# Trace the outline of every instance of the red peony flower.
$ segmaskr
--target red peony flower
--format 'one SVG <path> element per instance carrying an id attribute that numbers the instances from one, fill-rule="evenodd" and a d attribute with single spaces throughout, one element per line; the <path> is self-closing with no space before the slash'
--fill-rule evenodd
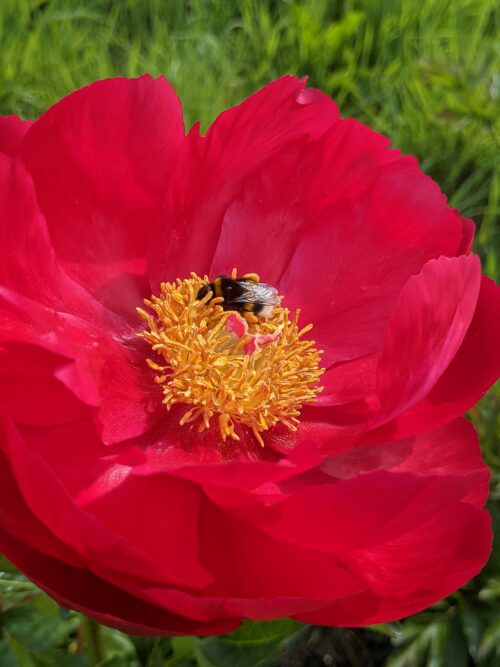
<path id="1" fill-rule="evenodd" d="M 281 78 L 221 115 L 201 137 L 198 124 L 185 136 L 180 103 L 165 79 L 103 80 L 66 97 L 32 124 L 10 116 L 0 122 L 0 247 L 0 391 L 1 417 L 0 547 L 7 557 L 58 601 L 111 625 L 136 633 L 224 633 L 244 620 L 287 616 L 325 625 L 359 625 L 395 619 L 420 610 L 458 588 L 482 568 L 490 549 L 489 515 L 483 510 L 488 480 L 473 427 L 462 416 L 496 379 L 500 365 L 500 289 L 481 275 L 478 258 L 470 253 L 474 225 L 451 208 L 435 183 L 419 171 L 416 160 L 389 149 L 387 140 L 353 119 L 341 119 L 332 100 L 293 77 Z"/>

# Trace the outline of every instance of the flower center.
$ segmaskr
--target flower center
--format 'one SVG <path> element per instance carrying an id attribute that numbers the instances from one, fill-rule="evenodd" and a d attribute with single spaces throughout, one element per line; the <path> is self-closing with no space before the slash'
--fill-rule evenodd
<path id="1" fill-rule="evenodd" d="M 221 438 L 239 440 L 237 425 L 248 426 L 263 447 L 262 432 L 280 423 L 296 431 L 302 404 L 314 402 L 321 389 L 317 382 L 324 371 L 319 366 L 321 352 L 314 348 L 315 342 L 301 339 L 312 327 L 312 323 L 299 330 L 299 310 L 291 317 L 288 310 L 280 305 L 275 305 L 268 320 L 252 315 L 243 317 L 236 311 L 228 310 L 223 298 L 202 288 L 208 284 L 208 277 L 201 278 L 192 272 L 190 278 L 161 284 L 161 294 L 144 301 L 151 312 L 138 308 L 138 313 L 146 322 L 148 329 L 138 334 L 149 342 L 158 359 L 148 359 L 147 363 L 157 374 L 154 381 L 163 389 L 163 403 L 168 411 L 176 404 L 186 404 L 186 411 L 180 421 L 181 426 L 199 420 L 198 428 L 200 432 L 209 427 L 212 418 L 217 420 Z M 233 270 L 232 279 L 238 275 Z"/>

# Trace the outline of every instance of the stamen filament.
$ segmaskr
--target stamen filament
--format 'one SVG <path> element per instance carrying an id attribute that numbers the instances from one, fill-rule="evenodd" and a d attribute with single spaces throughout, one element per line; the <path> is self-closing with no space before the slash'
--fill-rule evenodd
<path id="1" fill-rule="evenodd" d="M 176 404 L 184 404 L 187 408 L 179 423 L 184 426 L 199 421 L 198 432 L 210 428 L 212 418 L 217 418 L 221 439 L 240 440 L 239 429 L 249 427 L 260 445 L 264 446 L 262 433 L 280 423 L 293 431 L 297 430 L 302 404 L 314 402 L 321 389 L 319 378 L 324 371 L 319 366 L 321 351 L 316 350 L 314 341 L 301 339 L 312 329 L 312 323 L 298 329 L 299 310 L 291 318 L 288 309 L 278 305 L 269 319 L 248 323 L 235 312 L 222 310 L 223 299 L 206 296 L 197 301 L 198 290 L 209 281 L 192 273 L 190 278 L 162 284 L 160 295 L 144 301 L 150 312 L 138 307 L 137 311 L 148 327 L 140 334 L 160 358 L 160 363 L 147 358 L 148 366 L 157 374 L 153 380 L 163 389 L 163 403 L 168 411 Z M 258 282 L 258 274 L 247 274 L 248 279 Z M 232 318 L 239 318 L 237 328 Z M 236 280 L 237 273 L 233 270 L 232 277 Z"/>

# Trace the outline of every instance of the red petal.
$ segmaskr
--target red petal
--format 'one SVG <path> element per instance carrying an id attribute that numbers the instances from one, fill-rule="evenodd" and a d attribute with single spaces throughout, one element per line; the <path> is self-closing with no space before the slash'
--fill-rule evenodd
<path id="1" fill-rule="evenodd" d="M 133 562 L 132 556 L 138 557 L 133 542 L 138 542 L 143 550 L 152 539 L 161 546 L 161 538 L 165 537 L 165 546 L 172 551 L 185 548 L 178 540 L 178 529 L 174 531 L 176 538 L 173 543 L 169 527 L 169 508 L 176 507 L 177 521 L 183 521 L 179 511 L 179 501 L 183 510 L 185 495 L 179 496 L 179 479 L 170 490 L 166 488 L 171 482 L 169 476 L 157 476 L 157 489 L 162 498 L 150 495 L 152 477 L 143 483 L 148 485 L 147 494 L 129 495 L 120 506 L 126 506 L 130 509 L 121 517 L 122 527 L 118 526 L 120 512 L 115 512 L 110 523 L 120 534 L 127 533 L 131 541 L 126 559 L 121 554 L 118 567 L 112 568 L 107 567 L 107 551 L 110 547 L 109 537 L 103 532 L 103 527 L 94 526 L 93 532 L 100 540 L 101 553 L 96 563 L 96 544 L 89 531 L 91 527 L 87 515 L 87 510 L 105 519 L 103 512 L 110 507 L 109 493 L 102 494 L 97 502 L 85 506 L 85 511 L 73 512 L 61 495 L 57 500 L 58 516 L 45 514 L 45 502 L 54 507 L 54 483 L 47 475 L 38 458 L 32 456 L 28 458 L 25 473 L 18 460 L 16 467 L 16 478 L 24 483 L 28 469 L 40 479 L 40 483 L 30 484 L 28 496 L 33 499 L 39 488 L 45 487 L 47 498 L 37 500 L 36 508 L 46 526 L 41 531 L 21 497 L 9 507 L 16 510 L 16 531 L 12 532 L 12 523 L 1 524 L 7 534 L 0 531 L 0 544 L 13 561 L 58 599 L 70 599 L 69 606 L 83 607 L 85 597 L 79 594 L 73 603 L 69 592 L 74 588 L 68 587 L 64 575 L 54 583 L 48 583 L 44 570 L 36 577 L 22 558 L 28 549 L 21 547 L 11 553 L 4 545 L 9 543 L 9 535 L 19 536 L 27 545 L 31 545 L 52 556 L 58 548 L 67 563 L 72 564 L 73 557 L 71 552 L 64 556 L 64 545 L 46 530 L 48 526 L 63 538 L 65 516 L 71 517 L 72 531 L 67 533 L 71 544 L 83 560 L 97 574 L 93 583 L 89 572 L 82 568 L 73 570 L 73 578 L 85 581 L 95 591 L 102 589 L 102 577 L 135 596 L 121 612 L 120 616 L 130 622 L 130 616 L 134 616 L 135 610 L 144 608 L 141 600 L 187 615 L 186 627 L 204 627 L 190 619 L 209 621 L 228 614 L 240 616 L 244 613 L 257 618 L 280 616 L 290 610 L 302 611 L 317 607 L 317 600 L 308 599 L 290 600 L 285 586 L 282 599 L 254 600 L 252 596 L 248 599 L 239 599 L 231 594 L 221 593 L 217 588 L 205 597 L 197 598 L 177 590 L 161 586 L 162 578 L 157 569 L 150 565 L 144 569 L 141 576 L 134 569 L 127 575 L 127 570 Z M 96 464 L 98 460 L 98 452 L 93 445 L 85 451 L 70 433 L 69 426 L 52 432 L 45 437 L 33 440 L 33 434 L 42 433 L 40 429 L 33 430 L 30 436 L 31 446 L 57 464 L 58 468 L 74 479 L 70 483 L 74 490 L 89 483 L 81 480 L 82 473 L 87 477 L 99 474 Z M 158 513 L 157 533 L 147 536 L 133 535 L 132 531 L 141 531 L 140 526 L 130 513 L 137 500 L 148 503 L 148 516 L 156 506 Z M 351 589 L 359 590 L 359 585 L 346 571 L 336 572 L 334 567 L 329 580 L 333 583 L 337 576 L 336 590 L 338 594 Z M 116 467 L 110 467 L 107 473 L 108 488 L 113 496 L 113 488 L 121 494 L 126 492 L 120 482 L 123 476 Z M 95 600 L 87 609 L 91 616 L 98 617 L 101 606 L 108 599 L 104 593 L 104 600 Z M 70 439 L 74 446 L 72 450 L 78 457 L 73 463 L 73 471 L 67 470 L 71 460 L 71 451 L 64 452 L 64 447 Z M 155 546 L 154 552 L 163 563 L 165 554 Z M 166 500 L 165 491 L 176 496 L 165 503 L 155 501 Z M 111 558 L 120 545 L 119 539 L 115 538 L 115 545 L 110 554 Z M 89 496 L 89 490 L 82 488 L 78 493 L 79 497 Z M 301 550 L 291 549 L 297 558 L 303 558 Z M 143 577 L 155 577 L 155 582 L 141 581 Z M 143 507 L 138 521 L 143 523 L 144 513 Z M 8 448 L 12 449 L 14 442 L 9 438 Z M 189 581 L 190 588 L 195 581 Z M 25 436 L 31 433 L 24 430 Z M 35 527 L 33 534 L 28 532 Z M 105 463 L 101 457 L 100 465 Z M 53 445 L 59 439 L 59 445 Z M 166 558 L 171 562 L 171 555 Z M 82 543 L 86 545 L 82 551 Z M 94 495 L 95 488 L 90 493 Z M 111 624 L 117 624 L 112 619 Z"/>
<path id="2" fill-rule="evenodd" d="M 355 119 L 343 119 L 338 122 L 317 142 L 309 145 L 300 172 L 304 181 L 302 204 L 307 211 L 309 219 L 314 218 L 333 203 L 346 198 L 354 202 L 360 200 L 373 185 L 379 176 L 381 167 L 387 163 L 397 162 L 397 170 L 419 174 L 417 161 L 409 156 L 401 157 L 399 150 L 389 150 L 390 142 L 386 137 L 375 132 Z"/>
<path id="3" fill-rule="evenodd" d="M 334 202 L 347 198 L 356 201 L 364 195 L 378 176 L 381 164 L 397 160 L 401 168 L 407 168 L 408 158 L 401 159 L 398 152 L 387 150 L 389 140 L 356 121 L 350 119 L 337 121 L 317 142 L 305 137 L 286 146 L 263 165 L 257 174 L 253 174 L 246 180 L 238 197 L 231 202 L 225 213 L 214 258 L 209 272 L 210 276 L 230 272 L 234 265 L 243 273 L 257 270 L 265 282 L 277 284 L 285 271 L 302 232 L 320 213 Z"/>
<path id="4" fill-rule="evenodd" d="M 237 267 L 240 274 L 259 270 L 262 282 L 277 284 L 286 267 L 296 245 L 300 231 L 307 220 L 307 216 L 299 204 L 302 189 L 298 172 L 302 164 L 305 140 L 300 140 L 285 148 L 265 164 L 259 172 L 250 176 L 243 186 L 242 193 L 230 203 L 224 214 L 215 253 L 208 272 L 209 277 L 224 274 L 230 274 L 233 267 Z"/>
<path id="5" fill-rule="evenodd" d="M 339 405 L 355 401 L 374 392 L 376 387 L 376 371 L 379 358 L 378 352 L 364 357 L 337 364 L 328 369 L 322 377 L 320 382 L 323 390 L 318 396 L 314 405 L 319 406 Z"/>
<path id="6" fill-rule="evenodd" d="M 103 623 L 131 634 L 150 635 L 173 634 L 215 634 L 229 632 L 239 625 L 240 619 L 221 618 L 208 622 L 201 622 L 178 615 L 160 607 L 145 603 L 122 589 L 107 582 L 85 568 L 72 567 L 66 562 L 46 557 L 37 550 L 33 550 L 15 539 L 8 533 L 0 529 L 0 547 L 3 553 L 38 585 L 65 607 L 78 610 Z"/>
<path id="7" fill-rule="evenodd" d="M 346 599 L 340 607 L 330 606 L 316 612 L 297 616 L 299 620 L 310 623 L 357 626 L 392 621 L 418 612 L 446 596 L 464 584 L 481 570 L 491 550 L 490 518 L 487 512 L 473 509 L 470 505 L 458 503 L 451 505 L 444 503 L 436 508 L 435 515 L 422 522 L 414 523 L 408 515 L 408 528 L 399 536 L 389 541 L 381 540 L 380 544 L 358 552 L 355 557 L 357 571 L 366 577 L 373 595 L 379 600 L 376 610 L 367 606 L 363 597 Z"/>
<path id="8" fill-rule="evenodd" d="M 70 389 L 81 400 L 89 405 L 97 405 L 99 401 L 96 385 L 88 371 L 86 359 L 82 359 L 76 344 L 78 340 L 78 331 L 69 326 L 66 316 L 49 309 L 8 289 L 0 287 L 0 337 L 4 350 L 8 352 L 8 346 L 22 344 L 37 346 L 42 350 L 68 359 L 68 364 L 54 371 L 58 379 Z M 51 364 L 48 358 L 44 363 L 45 369 Z M 84 339 L 85 350 L 87 347 L 88 339 Z M 75 318 L 73 321 L 86 325 Z"/>
<path id="9" fill-rule="evenodd" d="M 306 229 L 279 285 L 286 306 L 301 309 L 303 323 L 314 322 L 313 337 L 325 352 L 322 362 L 326 365 L 367 355 L 381 350 L 389 317 L 401 289 L 411 275 L 419 272 L 427 260 L 443 255 L 454 256 L 460 243 L 461 228 L 453 211 L 447 208 L 445 199 L 434 182 L 421 174 L 406 170 L 405 162 L 394 161 L 380 169 L 378 178 L 364 198 L 353 206 L 346 200 L 331 207 Z"/>
<path id="10" fill-rule="evenodd" d="M 140 435 L 151 428 L 163 418 L 165 412 L 160 409 L 161 392 L 152 379 L 152 373 L 145 362 L 147 344 L 139 340 L 133 331 L 122 331 L 123 342 L 90 323 L 68 315 L 54 312 L 18 295 L 0 287 L 0 340 L 12 342 L 33 344 L 67 358 L 72 361 L 57 371 L 57 378 L 85 403 L 99 407 L 98 420 L 105 442 L 113 443 Z"/>
<path id="11" fill-rule="evenodd" d="M 100 567 L 93 564 L 92 548 L 89 544 L 84 552 L 78 553 L 55 536 L 47 527 L 54 524 L 54 511 L 49 522 L 42 522 L 33 514 L 23 498 L 5 457 L 0 453 L 0 495 L 6 499 L 0 505 L 0 548 L 17 565 L 58 600 L 65 600 L 67 606 L 81 609 L 90 615 L 101 619 L 106 623 L 134 631 L 136 614 L 149 608 L 144 601 L 154 604 L 156 599 L 161 608 L 156 607 L 157 621 L 143 626 L 142 632 L 163 627 L 159 620 L 167 609 L 172 610 L 173 625 L 164 628 L 173 632 L 175 628 L 204 632 L 206 627 L 196 621 L 209 621 L 206 631 L 219 625 L 218 617 L 228 615 L 224 610 L 225 600 L 212 598 L 197 598 L 170 587 L 164 587 L 156 566 L 145 563 L 144 581 L 123 570 L 122 558 L 119 566 L 109 571 L 104 567 L 106 556 L 100 559 Z M 86 447 L 67 448 L 67 443 L 74 440 L 68 426 L 40 437 L 41 429 L 28 431 L 32 446 L 35 438 L 36 448 L 57 463 L 59 470 L 66 468 L 66 481 L 75 493 L 79 493 L 92 476 L 103 475 L 103 466 L 107 469 L 108 489 L 115 487 L 123 476 L 116 466 L 108 466 L 104 458 L 100 458 L 91 436 Z M 82 527 L 85 523 L 85 512 L 81 511 L 74 523 L 73 545 L 79 545 L 82 539 Z M 94 592 L 97 598 L 93 600 L 80 590 L 80 583 L 90 587 L 88 594 Z M 128 601 L 126 607 L 120 608 L 114 602 L 116 598 Z M 59 521 L 68 508 L 58 504 Z M 118 618 L 108 618 L 102 614 L 104 609 Z M 72 574 L 72 584 L 67 581 L 65 571 Z M 36 559 L 25 558 L 36 549 Z M 54 563 L 44 557 L 49 556 L 63 562 Z M 109 547 L 109 540 L 104 539 L 101 548 Z M 38 563 L 44 563 L 47 568 L 37 569 Z M 82 430 L 87 437 L 90 432 L 83 426 Z M 231 621 L 220 621 L 225 628 Z M 188 618 L 181 619 L 178 615 L 185 613 Z M 155 582 L 147 580 L 151 576 L 156 577 Z M 141 622 L 146 623 L 150 612 Z M 130 552 L 124 560 L 130 561 Z M 149 526 L 142 518 L 140 523 Z M 109 584 L 115 581 L 117 588 Z M 97 568 L 101 573 L 91 572 Z"/>
<path id="12" fill-rule="evenodd" d="M 295 475 L 316 466 L 322 459 L 314 445 L 332 437 L 332 427 L 315 424 L 299 427 L 299 434 L 294 434 L 286 428 L 275 427 L 265 434 L 266 447 L 262 448 L 247 427 L 237 430 L 241 440 L 237 443 L 231 440 L 222 441 L 217 424 L 213 422 L 209 429 L 199 433 L 197 422 L 180 427 L 179 422 L 186 408 L 180 405 L 174 407 L 158 427 L 143 437 L 137 444 L 121 449 L 115 453 L 108 448 L 108 458 L 118 464 L 133 467 L 133 475 L 148 476 L 162 474 L 172 474 L 199 484 L 207 483 L 250 490 L 266 483 L 275 482 Z"/>
<path id="13" fill-rule="evenodd" d="M 28 470 L 40 477 L 40 485 L 45 487 L 48 498 L 36 502 L 36 509 L 44 523 L 42 531 L 19 494 L 19 499 L 4 508 L 16 512 L 13 517 L 0 524 L 0 545 L 3 540 L 1 529 L 49 555 L 62 554 L 65 561 L 70 564 L 78 558 L 98 576 L 137 597 L 136 605 L 131 601 L 132 608 L 142 608 L 142 600 L 201 621 L 211 621 L 227 614 L 235 615 L 235 602 L 217 592 L 198 598 L 181 590 L 165 585 L 165 579 L 155 562 L 166 565 L 184 554 L 184 563 L 177 562 L 176 569 L 180 566 L 191 570 L 187 584 L 190 591 L 200 577 L 191 560 L 197 549 L 193 543 L 197 530 L 188 519 L 193 498 L 197 504 L 200 497 L 200 488 L 167 475 L 149 475 L 147 479 L 130 479 L 124 465 L 115 464 L 108 455 L 109 450 L 96 443 L 88 424 L 81 424 L 55 429 L 23 429 L 23 435 L 34 455 L 29 458 Z M 54 481 L 46 472 L 36 454 L 48 461 L 72 495 L 77 508 L 71 508 L 63 497 L 59 496 L 57 517 L 45 512 L 45 504 L 54 506 Z M 134 562 L 140 552 L 148 553 L 153 562 L 145 563 L 141 574 Z M 48 531 L 48 526 L 76 550 L 65 554 L 67 547 Z M 127 554 L 120 555 L 120 536 L 126 536 L 129 544 Z M 62 580 L 60 586 L 55 588 L 57 598 L 70 595 Z M 267 604 L 244 600 L 241 604 L 266 610 Z M 29 490 L 29 498 L 33 500 L 40 487 L 34 483 Z M 73 576 L 89 580 L 89 573 L 78 569 Z M 106 524 L 92 526 L 87 512 Z M 61 532 L 63 524 L 71 519 L 72 532 Z M 119 558 L 119 565 L 112 569 L 108 563 L 108 558 Z M 96 601 L 90 608 L 90 614 L 95 617 L 100 601 Z M 150 517 L 152 511 L 157 513 L 156 520 L 144 522 L 145 513 Z M 311 603 L 295 604 L 295 609 L 310 609 Z M 24 479 L 24 474 L 18 466 L 15 473 L 19 481 Z M 14 561 L 26 570 L 17 552 Z M 189 488 L 195 491 L 190 500 L 184 491 Z M 115 546 L 107 533 L 109 528 L 113 529 Z M 80 596 L 71 606 L 82 606 L 82 600 Z M 42 587 L 48 586 L 45 576 L 40 578 Z M 103 552 L 96 556 L 97 543 Z M 277 604 L 270 601 L 269 606 L 273 610 Z M 152 522 L 157 527 L 151 532 Z"/>
<path id="14" fill-rule="evenodd" d="M 55 424 L 75 421 L 83 418 L 87 411 L 85 405 L 76 398 L 58 378 L 58 374 L 72 361 L 68 358 L 48 351 L 34 345 L 13 342 L 0 344 L 0 403 L 16 422 L 37 425 Z"/>
<path id="15" fill-rule="evenodd" d="M 450 593 L 478 572 L 487 558 L 491 544 L 488 515 L 478 509 L 485 502 L 488 486 L 488 470 L 482 462 L 474 428 L 463 419 L 434 433 L 398 443 L 356 448 L 324 463 L 321 468 L 328 475 L 319 483 L 317 479 L 296 488 L 289 496 L 267 495 L 253 496 L 252 501 L 242 493 L 238 502 L 235 490 L 229 495 L 221 489 L 209 489 L 210 496 L 234 516 L 234 521 L 244 525 L 250 523 L 276 540 L 333 554 L 353 572 L 364 577 L 370 594 L 353 595 L 298 617 L 302 620 L 323 624 L 361 624 L 392 620 L 417 611 Z M 331 476 L 336 476 L 338 481 L 334 484 Z"/>
<path id="16" fill-rule="evenodd" d="M 476 470 L 459 472 L 460 466 L 446 466 L 427 473 L 424 460 L 413 461 L 409 455 L 406 468 L 412 472 L 390 472 L 381 470 L 332 483 L 314 481 L 286 497 L 262 494 L 251 498 L 242 494 L 238 504 L 235 489 L 229 495 L 221 489 L 209 489 L 209 496 L 233 516 L 234 527 L 219 514 L 213 521 L 214 530 L 223 530 L 225 537 L 224 546 L 238 563 L 245 562 L 244 573 L 251 573 L 253 583 L 272 575 L 272 583 L 266 580 L 265 584 L 275 597 L 285 593 L 298 597 L 314 595 L 314 577 L 331 578 L 331 586 L 335 586 L 334 568 L 343 566 L 350 572 L 365 579 L 367 589 L 379 599 L 379 610 L 375 612 L 372 606 L 355 606 L 356 595 L 351 598 L 355 611 L 349 609 L 339 618 L 330 602 L 322 605 L 319 598 L 316 614 L 299 618 L 315 618 L 316 623 L 361 623 L 368 617 L 372 622 L 394 619 L 437 601 L 465 582 L 483 566 L 491 545 L 488 514 L 470 506 L 469 501 L 484 500 L 487 484 L 486 468 L 475 463 Z M 218 549 L 216 540 L 210 568 L 221 585 L 246 594 L 245 583 L 238 580 L 239 572 L 230 566 Z M 243 547 L 252 559 L 256 544 L 271 562 L 271 570 L 257 575 L 239 550 Z M 279 572 L 272 567 L 274 555 L 289 583 L 283 584 Z M 295 571 L 298 554 L 309 562 Z M 343 597 L 339 590 L 331 589 L 329 597 Z M 291 560 L 284 556 L 287 549 L 284 544 L 290 545 Z M 310 572 L 311 580 L 302 580 L 303 571 Z M 265 531 L 268 537 L 265 547 L 260 531 Z M 421 562 L 417 567 L 413 553 L 418 553 Z M 417 452 L 424 455 L 429 442 Z M 237 540 L 230 537 L 235 530 L 239 531 Z M 415 569 L 409 577 L 409 560 Z M 349 607 L 349 597 L 340 605 Z M 288 613 L 296 614 L 291 603 Z M 207 532 L 212 524 L 207 517 Z M 321 559 L 330 553 L 333 559 Z M 335 471 L 335 458 L 330 467 Z"/>
<path id="17" fill-rule="evenodd" d="M 133 471 L 130 463 L 121 462 L 97 439 L 95 430 L 89 421 L 52 429 L 21 429 L 23 440 L 34 456 L 34 461 L 43 460 L 57 479 L 62 480 L 68 494 L 66 502 L 59 502 L 59 521 L 54 523 L 52 515 L 44 523 L 59 533 L 63 515 L 73 517 L 74 530 L 69 542 L 79 554 L 79 558 L 98 575 L 141 599 L 199 620 L 208 621 L 222 614 L 225 600 L 209 598 L 196 598 L 166 584 L 178 575 L 185 577 L 188 588 L 211 580 L 196 559 L 196 521 L 200 496 L 200 487 L 165 475 L 151 475 L 147 478 L 131 478 Z M 121 538 L 125 538 L 130 552 L 126 557 L 122 556 L 123 566 L 112 568 L 108 564 L 107 552 L 115 539 L 112 553 L 124 548 Z M 95 545 L 100 538 L 104 553 L 96 563 Z M 146 515 L 152 519 L 152 512 L 157 512 L 156 520 L 143 521 Z M 24 518 L 16 515 L 15 519 L 22 529 Z M 142 574 L 139 568 L 139 557 L 144 559 Z M 50 477 L 45 479 L 50 491 L 52 483 Z M 97 518 L 97 524 L 89 520 L 89 516 Z M 42 502 L 37 509 L 43 509 Z M 150 529 L 154 522 L 155 530 Z"/>
<path id="18" fill-rule="evenodd" d="M 0 152 L 13 157 L 18 151 L 25 134 L 30 128 L 34 121 L 20 119 L 18 116 L 12 115 L 8 116 L 0 116 Z"/>
<path id="19" fill-rule="evenodd" d="M 476 306 L 481 278 L 479 260 L 475 255 L 456 258 L 441 258 L 427 263 L 419 275 L 411 278 L 402 290 L 391 318 L 378 368 L 377 392 L 382 407 L 377 419 L 378 424 L 383 423 L 413 406 L 426 395 L 449 365 L 461 345 L 472 319 Z"/>
<path id="20" fill-rule="evenodd" d="M 201 490 L 199 486 L 180 478 L 162 474 L 145 477 L 130 476 L 113 489 L 103 493 L 99 484 L 89 488 L 80 494 L 79 505 L 87 511 L 116 535 L 122 537 L 131 547 L 144 554 L 174 573 L 190 587 L 207 585 L 212 579 L 199 562 L 198 526 L 201 496 Z"/>
<path id="21" fill-rule="evenodd" d="M 454 209 L 453 213 L 454 212 L 458 221 L 459 221 L 462 226 L 462 237 L 460 246 L 457 253 L 459 255 L 464 254 L 468 254 L 471 250 L 474 238 L 475 232 L 475 224 L 471 219 L 465 218 L 460 217 L 460 214 L 458 210 Z"/>
<path id="22" fill-rule="evenodd" d="M 0 543 L 3 530 L 14 538 L 23 542 L 27 547 L 35 549 L 41 554 L 61 559 L 71 565 L 80 566 L 80 560 L 71 549 L 55 538 L 44 524 L 40 522 L 29 510 L 21 495 L 5 456 L 0 452 Z"/>
<path id="23" fill-rule="evenodd" d="M 75 470 L 64 472 L 64 478 L 60 481 L 33 446 L 29 450 L 30 431 L 24 430 L 25 441 L 21 439 L 18 433 L 8 421 L 4 420 L 1 446 L 9 461 L 14 476 L 26 503 L 36 515 L 58 539 L 73 549 L 98 575 L 107 578 L 118 572 L 143 580 L 179 585 L 183 583 L 192 588 L 205 585 L 210 579 L 201 567 L 188 567 L 188 571 L 182 569 L 183 564 L 169 559 L 168 563 L 158 557 L 157 553 L 148 552 L 139 545 L 134 545 L 111 526 L 102 523 L 96 514 L 84 507 L 83 503 L 100 494 L 109 495 L 124 483 L 131 471 L 123 466 L 111 465 L 112 473 L 106 469 L 93 483 L 89 477 L 97 471 L 100 462 L 94 461 L 84 476 L 86 486 L 81 489 L 77 498 L 72 498 L 65 485 L 67 475 L 75 475 Z M 82 430 L 82 424 L 74 424 L 71 430 L 66 426 L 64 430 L 69 436 L 68 440 L 74 449 L 83 449 L 90 444 L 85 439 L 89 429 Z M 48 430 L 46 438 L 52 438 L 58 435 Z M 85 458 L 85 451 L 79 451 L 79 457 Z M 101 467 L 104 455 L 101 448 Z M 91 455 L 96 456 L 95 448 Z"/>
<path id="24" fill-rule="evenodd" d="M 162 78 L 154 80 L 146 76 L 134 80 L 118 79 L 101 81 L 73 93 L 49 109 L 32 127 L 22 146 L 22 157 L 33 177 L 40 206 L 47 218 L 50 234 L 57 254 L 71 276 L 91 291 L 104 303 L 135 318 L 135 307 L 147 294 L 144 280 L 146 272 L 145 251 L 151 235 L 153 223 L 159 213 L 184 135 L 180 103 L 169 84 Z"/>
<path id="25" fill-rule="evenodd" d="M 203 560 L 216 579 L 216 589 L 220 595 L 231 597 L 230 605 L 241 614 L 253 619 L 270 619 L 316 607 L 325 600 L 354 594 L 364 589 L 363 583 L 332 556 L 312 549 L 297 547 L 271 538 L 248 523 L 232 517 L 206 502 L 200 524 Z"/>
<path id="26" fill-rule="evenodd" d="M 131 466 L 117 460 L 110 455 L 110 448 L 105 446 L 99 438 L 95 426 L 90 419 L 87 417 L 77 422 L 41 428 L 22 425 L 17 425 L 17 430 L 25 446 L 35 457 L 39 456 L 56 478 L 62 482 L 67 493 L 77 504 L 82 497 L 88 496 L 90 490 L 94 498 L 112 491 L 118 485 L 131 473 Z"/>
<path id="27" fill-rule="evenodd" d="M 380 442 L 388 437 L 401 438 L 434 428 L 470 410 L 500 375 L 500 347 L 498 343 L 500 339 L 500 288 L 489 279 L 483 276 L 476 308 L 472 321 L 460 348 L 448 367 L 425 398 L 409 411 L 394 420 L 367 434 L 363 440 L 367 442 Z"/>
<path id="28" fill-rule="evenodd" d="M 319 138 L 339 117 L 337 107 L 330 98 L 313 89 L 304 89 L 305 82 L 290 76 L 285 76 L 269 84 L 237 106 L 222 113 L 210 127 L 205 137 L 200 137 L 196 126 L 189 134 L 173 181 L 165 218 L 152 249 L 153 290 L 160 281 L 188 275 L 194 270 L 201 275 L 209 271 L 226 207 L 241 189 L 244 180 L 262 166 L 269 158 L 301 137 Z"/>
<path id="29" fill-rule="evenodd" d="M 401 535 L 372 549 L 360 552 L 357 557 L 358 568 L 365 573 L 371 588 L 383 601 L 376 615 L 367 622 L 372 623 L 407 616 L 423 609 L 462 586 L 482 569 L 491 551 L 491 537 L 490 518 L 487 512 L 476 510 L 466 504 L 458 504 L 452 507 L 441 506 L 434 516 L 420 525 L 409 528 Z"/>
<path id="30" fill-rule="evenodd" d="M 103 310 L 81 286 L 70 279 L 61 267 L 56 259 L 45 221 L 38 207 L 31 177 L 20 162 L 0 155 L 0 246 L 4 252 L 4 258 L 0 266 L 0 285 L 7 287 L 50 307 L 73 313 L 85 318 L 93 320 L 101 318 Z M 107 318 L 112 323 L 112 315 L 109 311 Z"/>
<path id="31" fill-rule="evenodd" d="M 484 469 L 465 475 L 425 475 L 381 469 L 339 480 L 324 478 L 324 484 L 312 482 L 287 496 L 262 494 L 250 500 L 240 493 L 240 503 L 236 491 L 228 493 L 221 489 L 207 489 L 210 497 L 239 521 L 251 523 L 274 539 L 299 546 L 334 554 L 348 567 L 352 559 L 353 552 L 393 540 L 420 523 L 427 521 L 448 504 L 457 505 L 473 491 L 487 488 L 488 479 Z M 330 472 L 335 468 L 334 461 L 328 461 Z"/>
<path id="32" fill-rule="evenodd" d="M 472 489 L 463 499 L 479 508 L 484 505 L 488 492 L 489 470 L 482 460 L 478 439 L 474 427 L 465 418 L 460 418 L 438 429 L 405 439 L 368 445 L 359 445 L 346 452 L 327 460 L 321 465 L 321 469 L 336 478 L 343 479 L 353 477 L 364 472 L 381 469 L 404 472 L 413 472 L 419 475 L 461 476 L 470 479 Z"/>

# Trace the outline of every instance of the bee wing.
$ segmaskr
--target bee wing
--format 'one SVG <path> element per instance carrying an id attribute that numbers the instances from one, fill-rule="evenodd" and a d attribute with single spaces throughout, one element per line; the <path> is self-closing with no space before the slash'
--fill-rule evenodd
<path id="1" fill-rule="evenodd" d="M 241 281 L 240 284 L 243 289 L 243 293 L 239 296 L 233 299 L 232 302 L 239 303 L 249 302 L 273 306 L 280 304 L 281 300 L 276 289 L 273 287 L 264 283 L 255 283 L 248 281 Z"/>

